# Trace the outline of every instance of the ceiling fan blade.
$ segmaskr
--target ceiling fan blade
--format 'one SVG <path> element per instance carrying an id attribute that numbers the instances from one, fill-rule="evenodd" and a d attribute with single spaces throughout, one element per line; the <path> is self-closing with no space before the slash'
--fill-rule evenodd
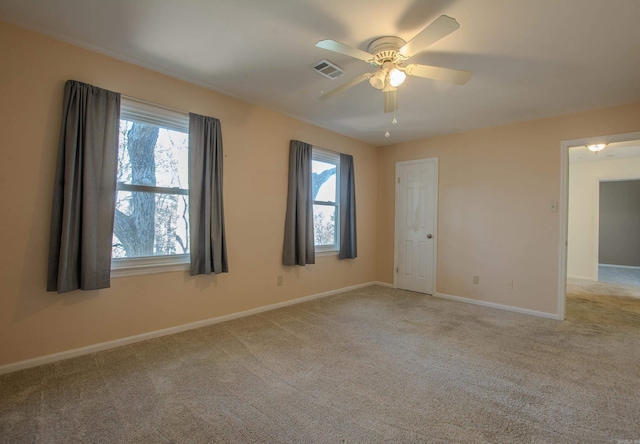
<path id="1" fill-rule="evenodd" d="M 405 72 L 408 75 L 447 82 L 462 85 L 466 84 L 470 80 L 472 73 L 468 71 L 457 70 L 453 69 L 426 65 L 411 64 L 406 67 Z"/>
<path id="2" fill-rule="evenodd" d="M 388 113 L 393 112 L 397 110 L 397 90 L 390 91 L 383 91 L 384 99 L 384 113 Z"/>
<path id="3" fill-rule="evenodd" d="M 401 54 L 408 58 L 412 57 L 413 55 L 446 36 L 455 31 L 460 27 L 456 20 L 443 14 L 437 19 L 425 28 L 399 50 Z"/>
<path id="4" fill-rule="evenodd" d="M 345 55 L 370 63 L 375 57 L 367 52 L 331 39 L 325 39 L 327 40 L 322 40 L 316 43 L 317 47 L 339 53 Z"/>
<path id="5" fill-rule="evenodd" d="M 374 73 L 366 73 L 346 83 L 320 96 L 315 100 L 323 102 L 342 93 L 352 87 L 357 85 L 362 82 L 369 79 Z"/>

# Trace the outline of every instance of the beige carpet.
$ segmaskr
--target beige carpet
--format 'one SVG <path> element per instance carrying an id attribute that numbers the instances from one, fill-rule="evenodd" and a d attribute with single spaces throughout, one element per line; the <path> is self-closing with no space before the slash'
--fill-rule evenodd
<path id="1" fill-rule="evenodd" d="M 570 280 L 567 289 L 567 308 L 566 317 L 568 321 L 575 323 L 607 325 L 620 327 L 625 326 L 640 329 L 640 287 L 636 286 L 615 285 L 607 282 Z"/>
<path id="2" fill-rule="evenodd" d="M 370 287 L 213 326 L 19 372 L 0 377 L 0 441 L 9 443 L 34 442 L 163 443 L 174 442 L 403 443 L 446 442 L 475 443 L 617 443 L 640 438 L 640 311 L 637 306 L 599 301 L 594 294 L 570 296 L 566 323 L 469 305 L 381 287 Z M 589 304 L 598 314 L 585 315 Z"/>

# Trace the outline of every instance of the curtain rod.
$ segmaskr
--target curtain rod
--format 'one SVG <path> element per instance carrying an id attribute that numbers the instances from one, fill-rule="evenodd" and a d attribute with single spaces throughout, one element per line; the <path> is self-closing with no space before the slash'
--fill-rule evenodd
<path id="1" fill-rule="evenodd" d="M 142 99 L 130 96 L 121 93 L 121 97 L 129 101 L 140 103 L 146 105 L 152 106 L 158 108 L 162 108 L 169 111 L 188 115 L 190 112 L 179 109 L 160 104 Z"/>

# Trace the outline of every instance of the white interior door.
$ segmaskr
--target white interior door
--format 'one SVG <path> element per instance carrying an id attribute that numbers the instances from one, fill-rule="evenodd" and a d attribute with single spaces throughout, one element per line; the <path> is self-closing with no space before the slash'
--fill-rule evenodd
<path id="1" fill-rule="evenodd" d="M 435 291 L 437 201 L 437 158 L 405 162 L 397 162 L 396 167 L 396 240 L 395 253 L 396 273 L 395 286 L 399 288 L 433 295 Z"/>

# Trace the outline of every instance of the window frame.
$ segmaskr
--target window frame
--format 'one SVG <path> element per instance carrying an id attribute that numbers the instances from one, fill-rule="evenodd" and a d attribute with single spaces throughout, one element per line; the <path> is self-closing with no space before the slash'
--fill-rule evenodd
<path id="1" fill-rule="evenodd" d="M 120 120 L 133 121 L 158 126 L 162 128 L 181 132 L 189 134 L 189 114 L 139 99 L 121 96 Z M 111 258 L 111 277 L 117 277 L 188 270 L 190 266 L 190 254 L 181 254 L 165 255 L 123 258 Z M 188 188 L 168 187 L 162 187 L 117 183 L 116 191 L 141 192 L 148 192 L 160 194 L 189 195 Z M 187 236 L 191 235 L 187 231 Z"/>
<path id="2" fill-rule="evenodd" d="M 326 245 L 315 245 L 315 225 L 314 228 L 314 247 L 316 256 L 331 255 L 336 255 L 339 253 L 340 241 L 340 182 L 340 154 L 320 147 L 312 146 L 312 162 L 315 160 L 336 165 L 335 181 L 336 179 L 335 202 L 312 200 L 312 214 L 314 205 L 330 206 L 335 208 L 335 225 L 334 244 Z M 312 176 L 310 186 L 313 187 L 313 179 Z"/>

